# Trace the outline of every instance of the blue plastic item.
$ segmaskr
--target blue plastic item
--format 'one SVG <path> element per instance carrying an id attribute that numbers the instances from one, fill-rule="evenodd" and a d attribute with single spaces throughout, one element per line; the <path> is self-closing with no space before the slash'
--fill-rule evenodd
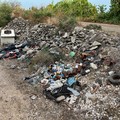
<path id="1" fill-rule="evenodd" d="M 75 77 L 70 77 L 67 79 L 67 83 L 70 87 L 71 86 L 75 83 L 76 83 L 76 81 Z"/>

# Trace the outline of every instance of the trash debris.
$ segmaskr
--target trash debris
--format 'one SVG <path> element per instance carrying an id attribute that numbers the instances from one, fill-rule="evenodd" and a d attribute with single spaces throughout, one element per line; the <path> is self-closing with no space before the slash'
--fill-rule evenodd
<path id="1" fill-rule="evenodd" d="M 90 65 L 93 69 L 97 69 L 98 68 L 96 64 L 92 63 L 90 63 Z"/>
<path id="2" fill-rule="evenodd" d="M 36 95 L 32 95 L 31 98 L 33 100 L 34 100 L 38 97 Z"/>
<path id="3" fill-rule="evenodd" d="M 75 77 L 69 77 L 67 80 L 67 82 L 68 86 L 72 86 L 75 82 L 76 83 Z"/>
<path id="4" fill-rule="evenodd" d="M 61 97 L 57 97 L 56 100 L 58 102 L 60 102 L 64 100 L 65 98 L 65 96 L 59 96 Z"/>
<path id="5" fill-rule="evenodd" d="M 16 65 L 12 65 L 11 64 L 10 69 L 15 69 L 16 67 Z"/>
<path id="6" fill-rule="evenodd" d="M 112 74 L 108 79 L 108 81 L 114 85 L 120 85 L 120 74 L 118 73 L 114 74 Z"/>
<path id="7" fill-rule="evenodd" d="M 73 52 L 70 52 L 69 56 L 70 54 L 70 57 L 74 57 L 75 56 L 75 52 L 71 51 Z"/>
<path id="8" fill-rule="evenodd" d="M 109 71 L 109 73 L 107 74 L 111 75 L 115 73 L 115 71 Z"/>
<path id="9" fill-rule="evenodd" d="M 120 50 L 118 46 L 120 46 L 119 43 L 120 38 L 104 32 L 105 31 L 91 30 L 81 27 L 77 27 L 71 32 L 64 33 L 59 30 L 57 32 L 57 27 L 53 25 L 41 24 L 41 23 L 34 26 L 30 24 L 25 20 L 16 18 L 16 19 L 9 23 L 5 28 L 10 28 L 15 30 L 17 36 L 20 41 L 15 40 L 15 44 L 11 44 L 5 47 L 0 50 L 0 59 L 5 60 L 10 59 L 16 59 L 20 63 L 29 63 L 26 65 L 31 66 L 32 64 L 32 58 L 35 58 L 37 54 L 42 51 L 46 51 L 58 59 L 50 63 L 45 65 L 41 64 L 41 56 L 38 60 L 38 64 L 34 64 L 32 74 L 24 78 L 24 81 L 36 86 L 39 83 L 40 86 L 42 86 L 43 94 L 46 98 L 58 103 L 62 102 L 66 102 L 70 108 L 76 109 L 78 113 L 84 116 L 85 119 L 99 119 L 106 118 L 103 116 L 111 116 L 112 119 L 116 119 L 116 116 L 118 116 L 118 112 L 119 107 L 118 104 L 119 98 L 120 92 L 119 94 L 120 75 L 118 74 L 120 69 L 120 63 L 119 54 Z M 17 68 L 23 70 L 19 63 L 15 66 L 10 66 L 13 70 Z M 26 42 L 26 26 L 30 27 L 29 28 L 29 32 L 28 37 Z M 33 101 L 38 96 L 34 95 L 30 97 Z M 112 115 L 110 114 L 112 110 L 117 112 L 112 112 Z M 21 28 L 18 23 L 19 21 L 21 25 Z M 50 61 L 50 56 L 47 60 Z M 62 51 L 63 55 L 60 55 Z"/>
<path id="10" fill-rule="evenodd" d="M 2 29 L 1 32 L 1 45 L 10 43 L 14 43 L 15 41 L 15 34 L 14 30 L 10 29 Z"/>
<path id="11" fill-rule="evenodd" d="M 94 41 L 91 46 L 101 46 L 101 43 L 100 43 L 96 41 Z"/>

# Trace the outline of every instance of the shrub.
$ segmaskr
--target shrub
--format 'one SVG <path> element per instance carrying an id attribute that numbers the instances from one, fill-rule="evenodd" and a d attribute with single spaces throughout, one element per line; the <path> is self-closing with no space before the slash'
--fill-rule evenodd
<path id="1" fill-rule="evenodd" d="M 72 30 L 73 30 L 77 23 L 76 18 L 72 17 L 68 17 L 70 16 L 66 17 L 65 17 L 59 20 L 58 27 L 58 29 L 66 32 Z"/>
<path id="2" fill-rule="evenodd" d="M 54 61 L 53 57 L 49 54 L 50 53 L 45 51 L 41 51 L 35 56 L 34 56 L 32 60 L 32 64 L 35 64 L 33 65 L 37 64 L 48 65 L 54 62 Z"/>
<path id="3" fill-rule="evenodd" d="M 10 3 L 4 2 L 6 3 L 0 3 L 0 27 L 4 26 L 9 22 L 10 22 L 12 18 L 11 17 L 13 8 L 12 7 Z"/>
<path id="4" fill-rule="evenodd" d="M 57 52 L 53 53 L 49 52 L 49 49 L 47 48 L 45 48 L 40 51 L 32 58 L 28 68 L 29 72 L 31 72 L 38 69 L 39 66 L 45 66 L 43 65 L 47 66 L 54 63 L 56 61 L 60 61 L 62 59 L 63 60 L 64 59 L 65 60 L 66 59 L 64 54 L 62 50 L 60 49 L 56 49 L 55 51 Z M 36 67 L 37 64 L 37 69 Z M 58 53 L 60 54 L 57 54 Z"/>
<path id="5" fill-rule="evenodd" d="M 102 30 L 102 27 L 99 25 L 91 24 L 89 25 L 88 25 L 84 28 L 89 29 L 93 29 L 98 30 Z"/>
<path id="6" fill-rule="evenodd" d="M 34 67 L 37 65 L 38 65 L 38 68 L 40 64 L 40 66 L 42 66 L 46 65 L 46 66 L 50 64 L 54 63 L 54 59 L 53 58 L 49 53 L 50 52 L 45 51 L 41 51 L 37 53 L 32 59 L 30 64 L 28 68 L 29 72 L 31 72 L 37 69 L 39 69 Z"/>

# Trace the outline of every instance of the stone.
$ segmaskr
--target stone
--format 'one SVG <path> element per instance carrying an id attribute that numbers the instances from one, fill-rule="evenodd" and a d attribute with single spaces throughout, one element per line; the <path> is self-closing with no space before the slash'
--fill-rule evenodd
<path id="1" fill-rule="evenodd" d="M 92 47 L 88 50 L 94 50 L 98 48 L 98 46 L 93 46 L 95 47 Z"/>
<path id="2" fill-rule="evenodd" d="M 11 64 L 10 69 L 15 69 L 16 67 L 16 65 L 12 65 Z"/>
<path id="3" fill-rule="evenodd" d="M 57 97 L 56 101 L 59 102 L 65 100 L 65 96 L 61 96 Z"/>
<path id="4" fill-rule="evenodd" d="M 88 31 L 91 33 L 89 34 L 94 34 L 95 32 L 96 31 L 92 29 Z"/>
<path id="5" fill-rule="evenodd" d="M 76 32 L 80 32 L 83 28 L 84 27 L 80 27 L 78 26 L 74 28 L 75 33 Z"/>
<path id="6" fill-rule="evenodd" d="M 109 71 L 108 73 L 110 76 L 114 74 L 116 72 L 112 71 Z"/>
<path id="7" fill-rule="evenodd" d="M 63 37 L 63 38 L 67 38 L 69 36 L 67 32 L 66 32 Z"/>
<path id="8" fill-rule="evenodd" d="M 97 65 L 93 63 L 90 63 L 91 68 L 96 69 L 94 70 L 98 69 Z"/>
<path id="9" fill-rule="evenodd" d="M 76 50 L 77 48 L 77 46 L 75 46 L 74 45 L 73 50 Z"/>
<path id="10" fill-rule="evenodd" d="M 76 37 L 72 36 L 71 38 L 71 42 L 74 43 L 75 43 Z"/>
<path id="11" fill-rule="evenodd" d="M 32 95 L 31 98 L 33 100 L 37 99 L 37 96 L 36 95 Z"/>
<path id="12" fill-rule="evenodd" d="M 101 46 L 101 43 L 100 43 L 96 41 L 94 41 L 91 46 Z"/>
<path id="13" fill-rule="evenodd" d="M 90 71 L 89 69 L 84 72 L 88 73 L 90 72 Z"/>

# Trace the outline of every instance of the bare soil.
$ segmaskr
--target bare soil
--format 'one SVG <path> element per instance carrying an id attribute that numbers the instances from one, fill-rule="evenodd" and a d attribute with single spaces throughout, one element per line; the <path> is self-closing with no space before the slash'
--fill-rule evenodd
<path id="1" fill-rule="evenodd" d="M 99 25 L 101 26 L 103 31 L 114 33 L 120 33 L 120 25 L 107 24 L 99 23 L 85 22 L 79 22 L 80 25 L 85 26 L 92 24 Z"/>
<path id="2" fill-rule="evenodd" d="M 100 25 L 101 26 L 103 31 L 114 33 L 120 33 L 120 25 L 108 24 L 100 23 L 86 22 L 78 21 L 78 23 L 79 25 L 84 27 L 91 24 Z M 48 24 L 58 24 L 58 19 L 53 17 L 48 19 L 46 20 L 48 21 L 44 21 Z"/>
<path id="3" fill-rule="evenodd" d="M 67 104 L 62 103 L 58 104 L 45 98 L 43 94 L 43 90 L 41 85 L 33 86 L 22 80 L 27 74 L 27 71 L 22 69 L 20 70 L 14 69 L 10 69 L 9 66 L 15 64 L 15 61 L 0 61 L 0 120 L 49 120 L 78 120 L 80 119 L 80 115 L 79 114 L 77 115 L 70 110 L 68 110 L 68 106 L 65 105 Z M 34 94 L 37 98 L 35 100 L 31 99 L 31 95 L 32 97 Z"/>
<path id="4" fill-rule="evenodd" d="M 29 103 L 27 99 L 26 100 L 26 96 L 21 93 L 20 90 L 19 90 L 15 87 L 14 82 L 13 82 L 15 78 L 14 77 L 13 73 L 9 73 L 1 64 L 0 67 L 0 72 L 1 70 L 0 75 L 0 120 L 19 120 L 25 118 L 27 118 L 29 116 L 27 112 L 29 106 L 28 105 Z"/>

